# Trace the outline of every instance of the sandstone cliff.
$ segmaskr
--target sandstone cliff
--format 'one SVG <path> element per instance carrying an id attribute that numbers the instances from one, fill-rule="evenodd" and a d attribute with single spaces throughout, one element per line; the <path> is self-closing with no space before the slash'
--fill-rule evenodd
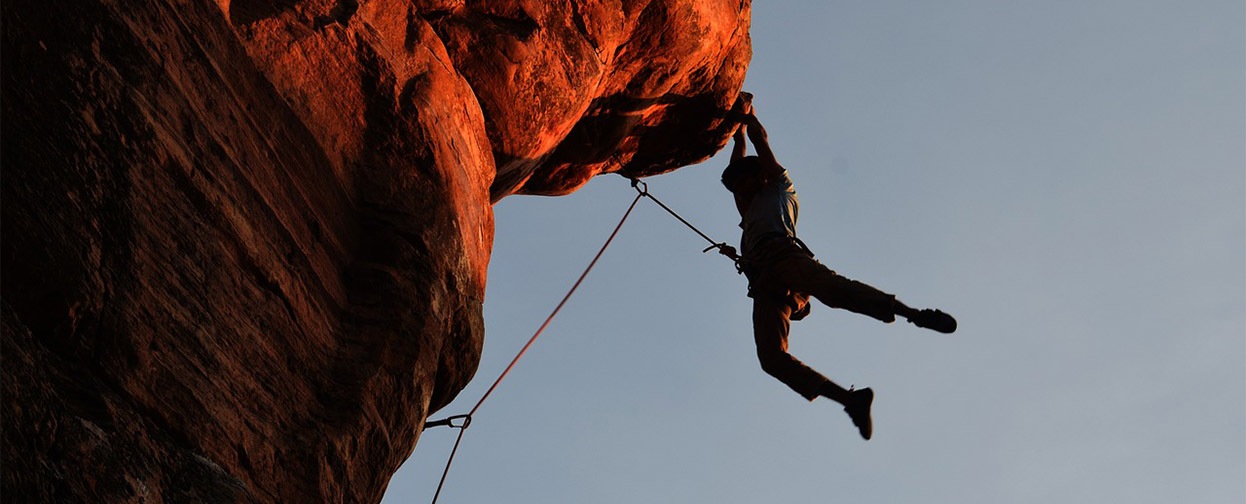
<path id="1" fill-rule="evenodd" d="M 739 90 L 750 55 L 748 0 L 148 0 L 48 0 L 3 3 L 1 265 L 3 432 L 2 497 L 7 502 L 377 502 L 394 470 L 413 449 L 427 415 L 448 403 L 474 374 L 483 340 L 481 306 L 492 239 L 492 203 L 511 194 L 566 194 L 599 173 L 657 174 L 704 159 L 725 145 L 731 125 L 723 118 Z"/>

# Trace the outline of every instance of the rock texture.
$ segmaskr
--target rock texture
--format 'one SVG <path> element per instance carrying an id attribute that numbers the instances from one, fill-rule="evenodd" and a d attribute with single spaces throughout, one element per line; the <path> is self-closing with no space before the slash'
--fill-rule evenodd
<path id="1" fill-rule="evenodd" d="M 700 161 L 724 146 L 733 125 L 723 117 L 739 91 L 750 54 L 748 0 L 496 0 L 49 0 L 3 4 L 3 56 L 0 296 L 3 450 L 0 496 L 16 502 L 377 502 L 393 472 L 413 449 L 426 416 L 451 401 L 475 372 L 484 335 L 481 310 L 492 237 L 492 203 L 510 194 L 566 194 L 601 172 L 648 176 Z"/>

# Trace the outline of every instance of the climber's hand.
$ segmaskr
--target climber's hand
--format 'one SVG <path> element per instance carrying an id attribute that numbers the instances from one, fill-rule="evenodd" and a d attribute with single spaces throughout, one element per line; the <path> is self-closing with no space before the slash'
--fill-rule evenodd
<path id="1" fill-rule="evenodd" d="M 744 122 L 748 116 L 752 114 L 753 109 L 752 104 L 753 95 L 747 92 L 741 91 L 738 95 L 736 102 L 730 112 L 730 118 L 735 122 Z"/>
<path id="2" fill-rule="evenodd" d="M 745 114 L 749 113 L 752 109 L 753 94 L 743 91 L 741 91 L 738 96 L 737 100 L 741 105 Z"/>

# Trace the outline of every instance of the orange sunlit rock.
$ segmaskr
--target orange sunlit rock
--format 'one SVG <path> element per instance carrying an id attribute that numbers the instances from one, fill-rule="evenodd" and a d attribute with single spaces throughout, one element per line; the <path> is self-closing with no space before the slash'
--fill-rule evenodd
<path id="1" fill-rule="evenodd" d="M 567 194 L 600 173 L 657 174 L 703 160 L 725 145 L 732 128 L 722 114 L 736 98 L 750 57 L 748 1 L 663 1 L 247 0 L 120 2 L 116 0 L 48 0 L 8 4 L 3 11 L 3 78 L 2 289 L 3 493 L 30 502 L 377 502 L 393 472 L 413 449 L 426 416 L 451 401 L 475 373 L 484 336 L 481 309 L 493 234 L 492 203 L 511 194 Z"/>

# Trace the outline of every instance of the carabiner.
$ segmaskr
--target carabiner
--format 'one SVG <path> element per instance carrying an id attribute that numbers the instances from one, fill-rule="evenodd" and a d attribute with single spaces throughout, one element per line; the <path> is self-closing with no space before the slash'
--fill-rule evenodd
<path id="1" fill-rule="evenodd" d="M 471 424 L 471 416 L 468 414 L 463 414 L 449 417 L 439 420 L 424 423 L 423 431 L 431 427 L 447 426 L 452 428 L 465 429 Z M 455 424 L 455 420 L 462 420 L 462 424 Z"/>
<path id="2" fill-rule="evenodd" d="M 636 189 L 641 195 L 648 196 L 647 188 L 647 184 L 638 178 L 632 178 L 631 183 L 632 187 Z"/>

